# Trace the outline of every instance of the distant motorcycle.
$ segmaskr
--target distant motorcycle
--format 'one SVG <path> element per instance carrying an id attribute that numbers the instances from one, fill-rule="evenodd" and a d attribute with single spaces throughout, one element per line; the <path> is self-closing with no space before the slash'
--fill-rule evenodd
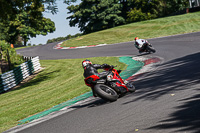
<path id="1" fill-rule="evenodd" d="M 128 92 L 134 92 L 135 90 L 134 84 L 130 83 L 125 84 L 124 81 L 119 74 L 121 71 L 122 70 L 118 70 L 114 69 L 114 66 L 112 66 L 109 68 L 103 69 L 105 70 L 104 73 L 106 73 L 106 77 L 102 79 L 100 79 L 100 77 L 96 75 L 88 76 L 90 77 L 85 78 L 85 84 L 88 86 L 93 87 L 93 92 L 94 90 L 97 95 L 97 96 L 105 100 L 110 101 L 115 101 L 121 96 Z M 100 75 L 102 74 L 100 73 L 99 73 Z"/>
<path id="2" fill-rule="evenodd" d="M 155 53 L 156 51 L 154 47 L 151 45 L 153 44 L 147 43 L 144 44 L 144 48 L 143 52 L 151 53 Z"/>

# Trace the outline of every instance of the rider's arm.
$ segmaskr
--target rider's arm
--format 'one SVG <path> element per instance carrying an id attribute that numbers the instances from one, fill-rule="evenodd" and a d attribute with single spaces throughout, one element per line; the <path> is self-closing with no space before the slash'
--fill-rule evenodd
<path id="1" fill-rule="evenodd" d="M 98 69 L 102 69 L 104 67 L 102 65 L 98 64 L 93 64 L 94 68 Z"/>
<path id="2" fill-rule="evenodd" d="M 136 41 L 134 44 L 137 49 L 139 49 L 139 46 L 137 45 L 139 45 Z"/>
<path id="3" fill-rule="evenodd" d="M 107 64 L 99 65 L 101 64 L 93 64 L 93 66 L 97 69 L 99 69 L 110 68 L 111 66 Z"/>

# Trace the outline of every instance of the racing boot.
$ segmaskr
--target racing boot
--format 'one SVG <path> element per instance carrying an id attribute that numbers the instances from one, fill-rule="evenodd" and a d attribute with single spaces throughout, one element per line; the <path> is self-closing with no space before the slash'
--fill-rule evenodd
<path id="1" fill-rule="evenodd" d="M 94 92 L 94 88 L 90 87 L 92 88 L 93 97 L 97 97 L 97 95 L 95 91 Z"/>
<path id="2" fill-rule="evenodd" d="M 132 82 L 130 82 L 126 80 L 124 82 L 127 87 L 130 93 L 131 92 L 135 92 L 135 87 Z"/>

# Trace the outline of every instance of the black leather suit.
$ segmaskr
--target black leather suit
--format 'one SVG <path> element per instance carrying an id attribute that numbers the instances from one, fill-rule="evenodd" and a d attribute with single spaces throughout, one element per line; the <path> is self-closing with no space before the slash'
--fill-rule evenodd
<path id="1" fill-rule="evenodd" d="M 111 65 L 103 64 L 104 65 L 96 64 L 89 64 L 84 68 L 84 72 L 83 76 L 86 78 L 92 75 L 95 75 L 99 76 L 100 79 L 105 78 L 107 75 L 108 71 L 103 71 L 105 72 L 98 73 L 97 69 L 109 68 L 110 66 Z M 95 92 L 94 93 L 94 89 L 95 88 L 91 87 L 93 94 L 94 98 L 95 97 L 97 96 Z M 88 83 L 93 81 L 91 80 L 93 79 L 88 79 L 87 81 Z"/>
<path id="2" fill-rule="evenodd" d="M 92 75 L 96 75 L 100 77 L 101 78 L 105 76 L 106 74 L 106 72 L 98 73 L 97 69 L 103 69 L 109 67 L 110 67 L 110 65 L 104 64 L 103 65 L 97 64 L 88 64 L 84 69 L 84 74 L 83 74 L 85 78 L 86 78 Z"/>

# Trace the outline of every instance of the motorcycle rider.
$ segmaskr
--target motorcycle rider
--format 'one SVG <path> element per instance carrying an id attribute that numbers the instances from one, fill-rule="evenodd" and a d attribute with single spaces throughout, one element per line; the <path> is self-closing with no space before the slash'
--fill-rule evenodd
<path id="1" fill-rule="evenodd" d="M 91 61 L 86 59 L 86 61 L 85 59 L 82 63 L 82 68 L 83 66 L 84 70 L 83 76 L 86 78 L 93 75 L 97 75 L 100 79 L 105 78 L 106 78 L 108 73 L 109 73 L 109 71 L 105 71 L 100 73 L 98 73 L 97 69 L 109 69 L 113 67 L 112 65 L 104 64 L 103 65 L 97 64 L 92 64 L 92 62 Z M 131 87 L 132 85 L 126 80 L 123 82 L 125 83 L 127 87 Z M 94 93 L 94 89 L 95 88 L 91 87 L 93 94 L 94 98 L 95 97 L 97 96 L 95 92 Z M 90 78 L 86 81 L 89 83 L 93 82 L 93 79 Z M 119 74 L 121 71 L 121 70 L 117 70 Z"/>
<path id="2" fill-rule="evenodd" d="M 135 44 L 134 42 L 135 47 L 139 50 L 139 53 L 145 52 L 146 48 L 147 45 L 145 45 L 150 43 L 148 41 L 144 39 L 139 39 L 137 36 L 135 39 Z"/>
<path id="3" fill-rule="evenodd" d="M 83 76 L 86 78 L 92 75 L 96 75 L 100 77 L 101 78 L 106 78 L 108 72 L 107 71 L 100 73 L 98 73 L 97 69 L 100 69 L 111 68 L 111 66 L 107 64 L 99 65 L 101 64 L 92 64 L 92 63 L 91 61 L 86 59 L 86 61 L 85 59 L 82 63 L 82 68 L 83 66 L 84 70 Z M 94 92 L 92 86 L 91 89 L 92 87 L 93 96 L 96 97 L 96 94 Z M 87 83 L 88 82 L 92 82 L 93 81 L 92 79 L 88 79 Z"/>

